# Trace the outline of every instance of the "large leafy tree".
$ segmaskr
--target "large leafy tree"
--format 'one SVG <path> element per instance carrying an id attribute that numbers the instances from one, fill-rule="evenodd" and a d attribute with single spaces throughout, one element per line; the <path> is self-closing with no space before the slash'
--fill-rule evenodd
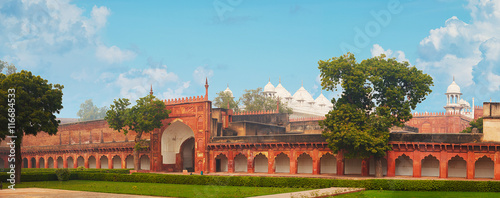
<path id="1" fill-rule="evenodd" d="M 235 101 L 231 94 L 223 91 L 217 93 L 217 97 L 214 100 L 214 106 L 216 106 L 218 108 L 227 108 L 231 109 L 236 112 L 237 111 L 239 110 L 238 103 L 239 105 L 239 101 Z"/>
<path id="2" fill-rule="evenodd" d="M 471 125 L 459 133 L 472 133 L 472 129 L 476 128 L 478 129 L 478 133 L 483 133 L 483 118 L 479 118 L 476 120 L 472 120 L 469 124 Z"/>
<path id="3" fill-rule="evenodd" d="M 278 102 L 277 104 L 278 98 L 274 97 L 266 97 L 262 91 L 262 88 L 256 88 L 258 89 L 250 90 L 245 90 L 245 93 L 241 96 L 239 100 L 245 107 L 245 111 L 259 111 L 276 110 L 277 108 Z M 282 113 L 286 113 L 290 114 L 294 111 L 290 108 L 280 99 L 279 104 L 279 112 Z"/>
<path id="4" fill-rule="evenodd" d="M 382 158 L 390 148 L 388 144 L 389 136 L 389 128 L 393 126 L 401 126 L 412 118 L 411 111 L 418 103 L 422 102 L 431 91 L 429 87 L 433 85 L 432 78 L 407 62 L 402 63 L 393 59 L 387 59 L 384 55 L 364 60 L 359 64 L 352 53 L 318 62 L 321 73 L 321 82 L 323 89 L 332 91 L 342 87 L 342 94 L 338 100 L 332 99 L 333 108 L 319 124 L 325 128 L 323 134 L 326 138 L 330 148 L 335 152 L 342 150 L 346 151 L 345 156 L 349 158 L 366 158 L 373 156 L 375 160 L 376 177 L 382 177 Z"/>
<path id="5" fill-rule="evenodd" d="M 15 142 L 15 157 L 11 156 L 14 160 L 15 170 L 15 177 L 16 183 L 21 183 L 21 178 L 22 159 L 21 146 L 24 135 L 36 135 L 42 131 L 52 135 L 56 134 L 60 121 L 56 120 L 55 113 L 59 113 L 62 108 L 62 92 L 63 86 L 58 84 L 52 85 L 46 80 L 27 71 L 24 70 L 17 73 L 13 73 L 7 76 L 0 72 L 0 126 L 0 140 L 4 140 L 9 136 L 13 136 L 16 138 L 9 138 L 8 143 Z M 8 124 L 14 122 L 15 124 L 13 128 L 7 128 Z"/>
<path id="6" fill-rule="evenodd" d="M 2 69 L 6 69 L 6 72 L 5 73 L 7 76 L 11 74 L 16 73 L 17 68 L 14 66 L 16 65 L 10 64 L 7 62 L 0 60 L 0 73 L 4 70 Z"/>
<path id="7" fill-rule="evenodd" d="M 139 150 L 144 147 L 145 142 L 141 141 L 141 137 L 143 133 L 148 133 L 162 126 L 162 120 L 167 119 L 170 111 L 166 109 L 164 102 L 155 98 L 153 95 L 148 95 L 137 100 L 136 101 L 136 105 L 129 107 L 130 103 L 128 99 L 122 98 L 114 100 L 114 104 L 110 105 L 110 110 L 107 111 L 105 119 L 111 128 L 120 132 L 122 132 L 126 135 L 130 131 L 136 132 L 136 135 L 134 139 L 135 145 L 133 153 L 134 159 L 134 170 L 140 170 Z"/>
<path id="8" fill-rule="evenodd" d="M 80 109 L 77 113 L 77 116 L 80 116 L 79 121 L 86 121 L 93 120 L 102 119 L 106 116 L 107 108 L 108 107 L 102 107 L 100 108 L 93 104 L 92 99 L 89 99 L 80 105 Z"/>

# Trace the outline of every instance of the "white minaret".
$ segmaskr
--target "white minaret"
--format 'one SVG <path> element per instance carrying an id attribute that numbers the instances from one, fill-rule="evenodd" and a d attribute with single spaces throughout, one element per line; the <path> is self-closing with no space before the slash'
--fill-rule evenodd
<path id="1" fill-rule="evenodd" d="M 453 82 L 448 86 L 447 91 L 445 94 L 447 97 L 447 101 L 446 106 L 443 107 L 446 109 L 446 112 L 454 112 L 459 113 L 462 109 L 463 107 L 460 103 L 459 105 L 460 97 L 462 94 L 460 91 L 460 87 L 455 83 L 455 79 L 453 76 Z"/>

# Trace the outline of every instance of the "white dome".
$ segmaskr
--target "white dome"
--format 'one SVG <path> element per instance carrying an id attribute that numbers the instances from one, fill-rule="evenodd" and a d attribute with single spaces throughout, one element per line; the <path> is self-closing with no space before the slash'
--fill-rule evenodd
<path id="1" fill-rule="evenodd" d="M 306 103 L 313 102 L 314 102 L 314 100 L 313 98 L 307 90 L 302 86 L 301 85 L 301 89 L 300 87 L 293 96 L 294 100 L 300 101 L 302 100 L 306 102 Z"/>
<path id="2" fill-rule="evenodd" d="M 447 93 L 461 93 L 460 90 L 460 88 L 455 82 L 454 80 L 448 87 L 447 89 Z"/>
<path id="3" fill-rule="evenodd" d="M 230 96 L 233 97 L 233 93 L 232 92 L 228 87 L 227 85 L 227 87 L 224 91 L 225 93 L 229 93 Z"/>
<path id="4" fill-rule="evenodd" d="M 330 100 L 328 100 L 322 93 L 315 99 L 315 103 L 319 106 L 324 106 L 329 107 L 333 106 L 333 105 Z"/>
<path id="5" fill-rule="evenodd" d="M 271 84 L 270 80 L 265 86 L 263 92 L 266 93 L 275 93 L 275 87 Z"/>
<path id="6" fill-rule="evenodd" d="M 290 91 L 289 93 L 281 84 L 280 82 L 276 87 L 275 90 L 277 96 L 284 99 L 291 97 Z"/>
<path id="7" fill-rule="evenodd" d="M 470 105 L 467 101 L 466 101 L 462 99 L 460 99 L 458 103 L 459 104 L 464 107 L 468 107 L 469 109 Z"/>

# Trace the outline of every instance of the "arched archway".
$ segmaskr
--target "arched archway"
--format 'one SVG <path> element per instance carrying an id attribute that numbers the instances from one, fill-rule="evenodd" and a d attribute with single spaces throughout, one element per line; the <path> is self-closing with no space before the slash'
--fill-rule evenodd
<path id="1" fill-rule="evenodd" d="M 493 178 L 494 176 L 494 163 L 492 159 L 486 156 L 484 156 L 480 158 L 475 162 L 475 178 Z"/>
<path id="2" fill-rule="evenodd" d="M 77 167 L 85 167 L 85 161 L 83 157 L 81 156 L 80 155 L 77 159 Z"/>
<path id="3" fill-rule="evenodd" d="M 216 168 L 216 172 L 227 172 L 228 170 L 228 159 L 224 154 L 220 154 L 215 158 Z"/>
<path id="4" fill-rule="evenodd" d="M 361 174 L 361 171 L 362 159 L 356 158 L 351 158 L 349 159 L 345 159 L 345 167 L 344 171 L 346 175 L 351 174 Z"/>
<path id="5" fill-rule="evenodd" d="M 64 168 L 63 165 L 64 165 L 64 161 L 62 157 L 61 156 L 57 158 L 57 167 L 60 168 Z"/>
<path id="6" fill-rule="evenodd" d="M 260 153 L 254 157 L 254 172 L 257 173 L 267 173 L 268 171 L 268 159 L 264 154 Z"/>
<path id="7" fill-rule="evenodd" d="M 140 164 L 141 170 L 150 170 L 150 159 L 148 155 L 143 155 L 140 157 L 140 161 L 141 165 Z"/>
<path id="8" fill-rule="evenodd" d="M 89 168 L 95 168 L 97 167 L 96 158 L 94 156 L 90 156 L 88 159 Z"/>
<path id="9" fill-rule="evenodd" d="M 438 177 L 439 175 L 439 160 L 435 157 L 431 155 L 427 155 L 421 162 L 421 176 Z"/>
<path id="10" fill-rule="evenodd" d="M 54 159 L 51 157 L 49 157 L 48 160 L 48 168 L 54 168 Z"/>
<path id="11" fill-rule="evenodd" d="M 4 158 L 0 158 L 0 169 L 3 169 L 5 167 L 5 163 L 7 163 L 2 159 Z"/>
<path id="12" fill-rule="evenodd" d="M 161 139 L 161 155 L 163 156 L 162 163 L 166 165 L 170 165 L 173 167 L 184 168 L 182 162 L 184 158 L 184 154 L 186 154 L 186 160 L 190 162 L 192 158 L 194 163 L 194 152 L 190 152 L 191 144 L 194 148 L 194 133 L 192 129 L 181 121 L 173 121 L 166 129 L 162 134 Z M 181 154 L 181 146 L 184 142 L 193 137 L 193 142 L 186 142 L 185 149 Z M 179 153 L 183 158 L 178 161 L 176 157 Z M 186 163 L 186 167 L 193 166 L 189 163 Z"/>
<path id="13" fill-rule="evenodd" d="M 126 168 L 129 169 L 133 169 L 134 167 L 134 159 L 133 155 L 128 155 L 126 158 Z"/>
<path id="14" fill-rule="evenodd" d="M 45 159 L 42 157 L 40 157 L 39 160 L 39 167 L 41 168 L 45 168 Z"/>
<path id="15" fill-rule="evenodd" d="M 337 173 L 337 161 L 335 157 L 330 153 L 326 153 L 328 154 L 324 154 L 320 159 L 320 173 L 323 174 L 333 174 Z"/>
<path id="16" fill-rule="evenodd" d="M 182 153 L 182 168 L 183 170 L 187 170 L 190 172 L 194 172 L 194 153 L 195 143 L 194 138 L 188 138 L 188 139 L 184 141 L 181 145 L 180 150 L 181 155 Z"/>
<path id="17" fill-rule="evenodd" d="M 284 153 L 279 153 L 275 158 L 275 172 L 278 173 L 290 173 L 290 158 Z"/>
<path id="18" fill-rule="evenodd" d="M 466 161 L 461 157 L 457 155 L 449 160 L 448 163 L 448 177 L 460 177 L 465 178 L 466 176 Z"/>
<path id="19" fill-rule="evenodd" d="M 108 160 L 107 156 L 101 156 L 100 159 L 101 169 L 107 169 L 109 168 L 108 164 Z"/>
<path id="20" fill-rule="evenodd" d="M 244 155 L 240 153 L 234 157 L 235 171 L 236 172 L 247 172 L 247 157 Z"/>
<path id="21" fill-rule="evenodd" d="M 413 160 L 408 156 L 404 154 L 400 156 L 395 160 L 395 175 L 408 176 L 412 176 L 413 174 Z"/>
<path id="22" fill-rule="evenodd" d="M 115 155 L 112 159 L 113 165 L 113 169 L 119 169 L 123 168 L 121 166 L 121 157 L 117 155 Z"/>
<path id="23" fill-rule="evenodd" d="M 23 168 L 28 168 L 28 163 L 29 163 L 27 158 L 23 158 Z"/>
<path id="24" fill-rule="evenodd" d="M 72 157 L 71 156 L 67 158 L 67 163 L 68 167 L 66 168 L 74 168 L 74 161 Z"/>
<path id="25" fill-rule="evenodd" d="M 302 153 L 297 159 L 297 173 L 305 173 L 312 174 L 313 166 L 312 166 L 313 164 L 312 157 L 306 153 Z"/>
<path id="26" fill-rule="evenodd" d="M 36 168 L 36 161 L 35 157 L 33 157 L 30 159 L 31 167 L 32 168 Z"/>

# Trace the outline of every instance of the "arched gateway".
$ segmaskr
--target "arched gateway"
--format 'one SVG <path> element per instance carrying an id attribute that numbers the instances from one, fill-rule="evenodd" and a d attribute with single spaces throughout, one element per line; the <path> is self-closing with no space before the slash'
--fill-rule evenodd
<path id="1" fill-rule="evenodd" d="M 206 147 L 208 138 L 211 132 L 210 122 L 211 118 L 211 101 L 208 100 L 208 85 L 206 85 L 206 92 L 205 96 L 192 97 L 173 100 L 165 100 L 166 108 L 170 110 L 169 118 L 163 121 L 163 127 L 152 132 L 151 137 L 151 165 L 152 171 L 168 171 L 168 172 L 185 170 L 198 172 L 202 171 L 206 172 L 208 170 L 207 163 L 208 154 Z"/>

